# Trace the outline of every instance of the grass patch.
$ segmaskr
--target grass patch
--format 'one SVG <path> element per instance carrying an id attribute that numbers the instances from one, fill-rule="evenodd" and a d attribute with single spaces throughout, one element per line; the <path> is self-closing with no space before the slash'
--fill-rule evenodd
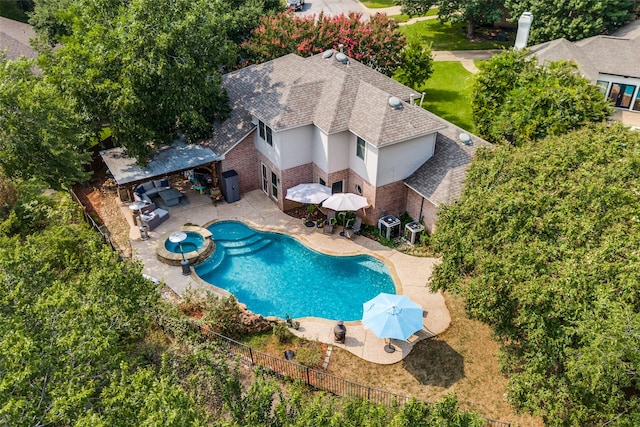
<path id="1" fill-rule="evenodd" d="M 400 31 L 404 33 L 409 42 L 416 41 L 425 45 L 432 43 L 432 50 L 468 50 L 491 49 L 498 49 L 509 46 L 513 43 L 509 41 L 501 42 L 493 40 L 480 39 L 478 40 L 468 40 L 465 36 L 466 28 L 466 24 L 462 23 L 453 24 L 447 23 L 440 23 L 437 19 L 420 21 L 410 25 L 401 26 Z"/>
<path id="2" fill-rule="evenodd" d="M 241 338 L 240 342 L 256 350 L 282 358 L 284 358 L 284 354 L 285 350 L 293 350 L 295 355 L 293 361 L 317 369 L 321 368 L 326 352 L 327 345 L 314 341 L 310 341 L 293 336 L 289 342 L 282 342 L 274 332 L 266 332 L 264 333 L 247 335 Z"/>
<path id="3" fill-rule="evenodd" d="M 492 339 L 490 328 L 478 321 L 469 319 L 465 313 L 464 303 L 461 298 L 444 293 L 445 298 L 452 320 L 450 327 L 438 337 L 419 341 L 408 356 L 401 362 L 391 365 L 383 365 L 367 362 L 344 350 L 334 346 L 328 369 L 330 373 L 358 383 L 404 395 L 410 395 L 426 401 L 436 401 L 451 392 L 456 393 L 461 407 L 467 410 L 478 410 L 483 416 L 504 421 L 508 421 L 521 426 L 543 426 L 542 420 L 526 415 L 517 415 L 504 396 L 506 390 L 507 380 L 500 372 L 497 358 L 498 344 Z"/>
<path id="4" fill-rule="evenodd" d="M 473 132 L 474 128 L 470 103 L 471 97 L 471 88 L 470 81 L 471 73 L 465 69 L 459 62 L 447 61 L 439 61 L 433 63 L 434 72 L 424 85 L 418 90 L 426 92 L 422 107 L 468 131 Z"/>
<path id="5" fill-rule="evenodd" d="M 404 14 L 396 15 L 389 16 L 389 17 L 394 19 L 397 23 L 403 23 L 408 21 L 412 18 L 414 18 L 422 16 L 435 16 L 438 14 L 439 10 L 438 8 L 432 8 L 428 10 L 428 12 L 424 15 L 413 16 L 411 17 L 409 16 Z"/>
<path id="6" fill-rule="evenodd" d="M 366 0 L 360 2 L 366 7 L 371 9 L 382 8 L 392 7 L 396 5 L 395 4 L 393 0 Z"/>
<path id="7" fill-rule="evenodd" d="M 0 16 L 10 19 L 26 23 L 28 22 L 28 18 L 23 9 L 15 0 L 2 0 L 0 3 Z"/>

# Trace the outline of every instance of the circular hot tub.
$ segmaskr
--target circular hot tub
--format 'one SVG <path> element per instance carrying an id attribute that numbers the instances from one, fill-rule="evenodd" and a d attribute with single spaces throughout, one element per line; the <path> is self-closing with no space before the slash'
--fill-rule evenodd
<path id="1" fill-rule="evenodd" d="M 167 264 L 178 266 L 183 258 L 188 260 L 192 265 L 200 262 L 207 258 L 213 251 L 215 246 L 211 236 L 211 232 L 204 228 L 197 226 L 186 225 L 170 231 L 162 235 L 159 240 L 157 250 L 157 256 L 159 260 Z M 183 241 L 177 242 L 171 241 L 170 236 L 177 232 L 183 232 L 186 236 Z"/>
<path id="2" fill-rule="evenodd" d="M 204 236 L 200 233 L 195 231 L 185 231 L 186 239 L 180 242 L 173 242 L 169 239 L 165 240 L 165 248 L 170 252 L 179 254 L 186 253 L 194 251 L 198 251 L 205 247 L 206 240 Z"/>

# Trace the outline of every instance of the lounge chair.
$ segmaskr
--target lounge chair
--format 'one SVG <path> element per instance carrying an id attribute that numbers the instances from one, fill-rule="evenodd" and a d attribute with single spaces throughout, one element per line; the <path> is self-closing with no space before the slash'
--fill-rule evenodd
<path id="1" fill-rule="evenodd" d="M 360 233 L 362 222 L 362 218 L 358 216 L 355 219 L 354 224 L 346 227 L 343 233 L 344 233 L 344 237 L 351 239 L 356 235 Z"/>
<path id="2" fill-rule="evenodd" d="M 323 228 L 323 233 L 328 234 L 333 234 L 336 220 L 336 212 L 332 210 L 328 210 L 326 219 Z"/>

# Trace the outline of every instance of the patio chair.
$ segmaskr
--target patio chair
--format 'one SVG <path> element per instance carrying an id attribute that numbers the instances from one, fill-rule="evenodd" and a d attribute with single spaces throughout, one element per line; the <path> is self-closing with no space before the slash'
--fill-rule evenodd
<path id="1" fill-rule="evenodd" d="M 352 232 L 355 234 L 359 234 L 361 230 L 362 223 L 362 219 L 360 216 L 356 216 L 355 221 L 352 227 Z"/>
<path id="2" fill-rule="evenodd" d="M 332 210 L 328 210 L 326 219 L 323 228 L 323 233 L 328 234 L 333 234 L 336 221 L 336 212 Z"/>
<path id="3" fill-rule="evenodd" d="M 351 239 L 356 235 L 360 233 L 362 221 L 361 217 L 357 216 L 354 221 L 354 225 L 349 225 L 344 229 L 343 233 L 344 237 Z"/>

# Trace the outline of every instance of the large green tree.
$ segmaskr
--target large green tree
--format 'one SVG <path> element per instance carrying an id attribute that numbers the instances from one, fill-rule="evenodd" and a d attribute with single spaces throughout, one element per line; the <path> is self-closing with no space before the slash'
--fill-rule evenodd
<path id="1" fill-rule="evenodd" d="M 0 167 L 6 176 L 11 178 L 36 179 L 43 181 L 53 188 L 60 189 L 85 180 L 88 174 L 83 170 L 90 157 L 84 146 L 89 130 L 87 122 L 76 110 L 76 104 L 73 98 L 61 94 L 39 74 L 33 72 L 34 62 L 24 58 L 13 61 L 7 60 L 4 54 L 0 53 Z"/>
<path id="2" fill-rule="evenodd" d="M 501 367 L 509 377 L 508 399 L 519 409 L 544 417 L 548 425 L 559 426 L 607 425 L 614 426 L 636 426 L 640 417 L 640 334 L 640 251 L 640 200 L 638 196 L 640 157 L 640 134 L 618 125 L 599 124 L 518 147 L 504 145 L 480 152 L 468 171 L 466 187 L 460 200 L 453 205 L 440 210 L 434 244 L 442 254 L 442 262 L 435 270 L 433 287 L 463 294 L 470 315 L 490 325 L 501 344 Z"/>
<path id="3" fill-rule="evenodd" d="M 212 120 L 228 114 L 228 99 L 221 85 L 220 69 L 235 62 L 234 44 L 226 37 L 225 21 L 219 15 L 217 2 L 206 0 L 127 0 L 77 0 L 70 8 L 69 15 L 73 17 L 71 35 L 62 38 L 62 46 L 45 54 L 39 63 L 49 81 L 56 85 L 62 93 L 67 93 L 77 100 L 80 111 L 92 119 L 97 127 L 108 123 L 115 139 L 129 150 L 129 154 L 143 162 L 153 146 L 171 141 L 183 133 L 191 140 L 209 137 Z"/>
<path id="4" fill-rule="evenodd" d="M 437 6 L 439 19 L 443 22 L 449 22 L 453 23 L 462 22 L 467 22 L 467 37 L 472 40 L 476 35 L 476 29 L 479 25 L 494 24 L 502 19 L 504 11 L 503 7 L 505 0 L 396 0 L 395 3 L 401 6 L 402 12 L 410 16 L 426 14 L 429 9 Z"/>
<path id="5" fill-rule="evenodd" d="M 157 287 L 140 275 L 140 266 L 128 261 L 123 261 L 82 220 L 82 214 L 67 194 L 47 196 L 28 188 L 21 188 L 21 197 L 12 213 L 5 216 L 0 224 L 0 373 L 0 419 L 4 425 L 72 425 L 89 408 L 99 406 L 101 390 L 109 386 L 111 373 L 119 370 L 122 362 L 129 359 L 133 344 L 145 333 L 158 299 Z"/>
<path id="6" fill-rule="evenodd" d="M 39 35 L 43 37 L 45 41 L 53 46 L 64 36 L 70 35 L 71 29 L 72 16 L 68 15 L 69 8 L 75 0 L 37 0 L 33 11 L 28 13 L 30 23 Z"/>
<path id="7" fill-rule="evenodd" d="M 300 16 L 287 13 L 263 18 L 258 28 L 253 31 L 250 38 L 240 46 L 244 61 L 241 65 L 268 61 L 289 53 L 295 53 L 301 56 L 308 56 L 332 48 L 337 50 L 341 44 L 346 55 L 363 63 L 390 77 L 402 64 L 402 51 L 406 44 L 406 39 L 398 29 L 397 23 L 383 14 L 372 15 L 368 21 L 363 21 L 360 14 L 352 12 L 348 15 L 328 16 L 321 12 L 318 16 Z"/>
<path id="8" fill-rule="evenodd" d="M 511 16 L 516 20 L 525 11 L 532 12 L 534 19 L 530 33 L 530 44 L 539 43 L 563 37 L 569 40 L 573 41 L 601 34 L 611 33 L 625 24 L 634 19 L 637 2 L 633 0 L 560 0 L 549 1 L 529 0 L 504 0 L 505 7 L 511 12 Z"/>
<path id="9" fill-rule="evenodd" d="M 415 89 L 426 82 L 433 72 L 433 57 L 430 45 L 426 47 L 415 41 L 410 43 L 401 51 L 402 65 L 396 72 L 394 78 L 401 83 Z"/>
<path id="10" fill-rule="evenodd" d="M 563 62 L 552 62 L 539 67 L 535 57 L 527 57 L 526 51 L 510 50 L 495 56 L 490 60 L 480 64 L 480 72 L 473 76 L 472 112 L 477 132 L 492 142 L 518 145 L 550 135 L 558 135 L 592 122 L 600 122 L 607 118 L 611 112 L 607 101 L 597 87 L 579 75 L 574 64 Z"/>

